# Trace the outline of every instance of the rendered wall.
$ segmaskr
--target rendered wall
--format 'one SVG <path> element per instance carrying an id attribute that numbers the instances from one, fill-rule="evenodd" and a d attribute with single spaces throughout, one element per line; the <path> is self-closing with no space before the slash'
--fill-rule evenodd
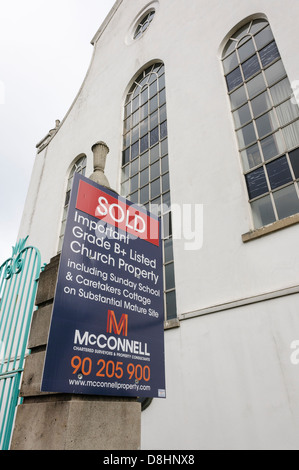
<path id="1" fill-rule="evenodd" d="M 291 355 L 294 351 L 290 346 L 293 341 L 299 339 L 298 295 L 289 296 L 237 308 L 180 322 L 182 327 L 166 332 L 166 378 L 167 400 L 154 400 L 148 409 L 142 413 L 142 448 L 149 449 L 237 449 L 298 449 L 299 435 L 299 365 L 291 364 Z"/>

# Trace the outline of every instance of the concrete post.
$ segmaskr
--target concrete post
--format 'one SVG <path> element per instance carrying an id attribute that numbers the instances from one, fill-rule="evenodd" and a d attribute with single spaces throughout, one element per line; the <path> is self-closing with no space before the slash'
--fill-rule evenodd
<path id="1" fill-rule="evenodd" d="M 18 406 L 11 446 L 11 450 L 140 450 L 141 418 L 140 404 L 134 398 L 125 398 L 49 393 L 40 391 L 43 367 L 57 276 L 60 255 L 52 259 L 41 274 L 39 284 L 36 301 L 38 309 L 34 312 L 28 346 L 32 351 L 26 360 L 20 395 L 23 397 L 23 404 Z"/>
<path id="2" fill-rule="evenodd" d="M 109 189 L 111 189 L 107 178 L 104 173 L 107 155 L 109 152 L 109 147 L 103 142 L 101 141 L 94 144 L 91 149 L 93 153 L 93 162 L 94 170 L 92 174 L 88 177 L 95 182 Z"/>

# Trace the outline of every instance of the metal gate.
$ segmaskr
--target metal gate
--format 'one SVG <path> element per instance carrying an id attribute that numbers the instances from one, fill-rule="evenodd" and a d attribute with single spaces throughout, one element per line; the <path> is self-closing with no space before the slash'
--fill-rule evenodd
<path id="1" fill-rule="evenodd" d="M 25 247 L 28 237 L 20 240 L 13 249 L 11 258 L 7 259 L 0 267 L 0 450 L 9 450 L 16 408 L 18 403 L 21 378 L 24 366 L 25 355 L 29 354 L 27 347 L 29 331 L 41 266 L 40 254 L 38 250 L 31 246 Z"/>

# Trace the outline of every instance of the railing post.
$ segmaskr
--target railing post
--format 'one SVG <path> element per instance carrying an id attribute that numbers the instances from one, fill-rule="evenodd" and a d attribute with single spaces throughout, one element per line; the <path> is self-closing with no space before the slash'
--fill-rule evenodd
<path id="1" fill-rule="evenodd" d="M 19 396 L 19 390 L 26 352 L 29 330 L 40 271 L 41 260 L 39 250 L 31 246 L 26 246 L 27 237 L 18 241 L 12 250 L 12 256 L 0 266 L 0 449 L 5 451 L 9 449 L 15 414 Z"/>

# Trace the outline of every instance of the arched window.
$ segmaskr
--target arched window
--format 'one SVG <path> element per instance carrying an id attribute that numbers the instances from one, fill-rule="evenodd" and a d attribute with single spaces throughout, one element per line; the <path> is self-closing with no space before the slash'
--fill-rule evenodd
<path id="1" fill-rule="evenodd" d="M 241 160 L 245 177 L 255 228 L 261 227 L 299 212 L 299 193 L 298 189 L 299 173 L 299 111 L 297 105 L 292 98 L 292 90 L 277 46 L 269 24 L 265 19 L 259 19 L 248 22 L 234 33 L 227 43 L 224 50 L 222 60 Z"/>
<path id="2" fill-rule="evenodd" d="M 167 127 L 165 84 L 165 72 L 163 63 L 156 63 L 143 71 L 133 83 L 126 97 L 124 112 L 123 147 L 121 187 L 121 194 L 137 204 L 141 204 L 147 209 L 161 216 L 162 222 L 165 304 L 166 319 L 176 318 L 176 305 L 174 267 L 171 222 L 169 175 L 168 156 Z"/>
<path id="3" fill-rule="evenodd" d="M 143 34 L 148 28 L 153 19 L 155 14 L 155 10 L 153 9 L 152 9 L 144 15 L 141 20 L 138 24 L 135 31 L 133 38 L 136 39 L 143 35 Z"/>
<path id="4" fill-rule="evenodd" d="M 73 165 L 70 172 L 68 177 L 66 193 L 65 198 L 62 218 L 61 227 L 58 246 L 58 253 L 60 253 L 62 248 L 63 238 L 64 237 L 67 214 L 69 204 L 72 185 L 73 179 L 75 173 L 79 173 L 85 176 L 86 164 L 86 156 L 84 155 L 78 158 Z"/>

